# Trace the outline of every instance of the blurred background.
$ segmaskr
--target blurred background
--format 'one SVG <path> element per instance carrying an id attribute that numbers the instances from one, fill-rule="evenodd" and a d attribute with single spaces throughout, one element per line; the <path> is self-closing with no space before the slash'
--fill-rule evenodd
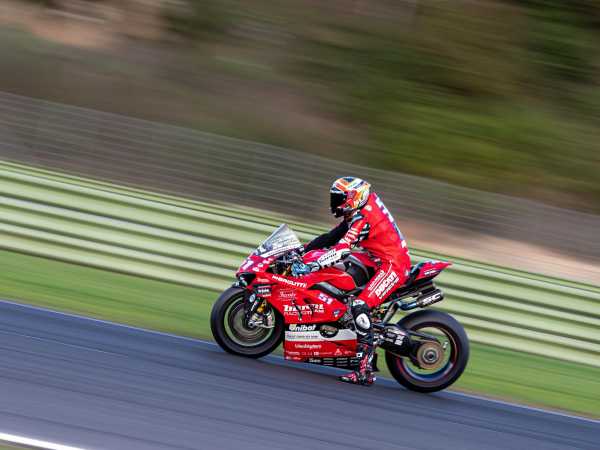
<path id="1" fill-rule="evenodd" d="M 369 180 L 391 210 L 417 256 L 442 255 L 460 259 L 468 270 L 448 284 L 471 295 L 458 312 L 477 342 L 496 346 L 499 332 L 505 349 L 520 346 L 528 328 L 529 352 L 582 364 L 557 368 L 542 396 L 529 380 L 539 367 L 557 367 L 555 362 L 527 360 L 532 370 L 517 387 L 504 385 L 493 375 L 512 366 L 513 356 L 482 349 L 464 385 L 468 389 L 600 415 L 597 401 L 589 396 L 600 362 L 600 239 L 600 2 L 596 0 L 441 0 L 2 0 L 0 7 L 0 160 L 52 171 L 6 175 L 6 200 L 0 221 L 4 249 L 107 269 L 116 262 L 101 258 L 129 251 L 146 252 L 127 257 L 150 264 L 137 274 L 166 280 L 164 255 L 178 259 L 178 270 L 194 274 L 212 264 L 223 280 L 207 280 L 202 286 L 216 290 L 246 252 L 281 219 L 296 223 L 305 240 L 334 223 L 328 212 L 328 190 L 332 179 L 349 174 Z M 142 299 L 162 309 L 160 295 L 175 287 L 151 287 L 130 280 L 110 281 L 122 289 L 110 291 L 107 279 L 68 266 L 38 266 L 46 287 L 21 289 L 28 279 L 18 271 L 32 263 L 5 253 L 5 273 L 12 274 L 0 294 L 172 331 L 197 334 L 189 319 L 194 291 L 177 291 L 188 303 L 165 323 L 138 308 Z M 134 232 L 166 236 L 181 247 L 159 247 L 123 234 L 142 216 L 153 226 Z M 170 205 L 169 216 L 143 216 L 139 210 L 125 210 L 125 195 L 156 202 L 146 207 L 158 215 L 158 203 Z M 158 198 L 132 190 L 120 191 L 118 200 L 99 197 L 115 190 L 101 181 L 171 196 Z M 115 296 L 128 296 L 138 309 L 130 315 L 111 302 Z M 558 392 L 573 376 L 586 380 L 578 394 Z M 578 357 L 551 347 L 557 335 Z M 52 172 L 70 174 L 60 189 Z M 81 197 L 83 189 L 95 189 L 94 201 Z M 70 290 L 51 285 L 57 282 L 80 284 Z M 96 305 L 82 303 L 92 298 L 90 286 L 97 291 Z M 230 252 L 230 260 L 217 260 L 223 252 Z M 182 275 L 175 284 L 191 286 Z M 477 312 L 468 309 L 468 302 L 479 304 Z M 485 322 L 495 319 L 493 334 Z"/>
<path id="2" fill-rule="evenodd" d="M 79 113 L 76 120 L 63 108 L 2 98 L 2 114 L 22 117 L 19 128 L 9 127 L 13 148 L 3 148 L 2 157 L 205 199 L 247 204 L 322 221 L 327 220 L 326 191 L 332 178 L 350 173 L 371 180 L 396 215 L 412 245 L 476 259 L 595 282 L 599 281 L 600 244 L 596 236 L 600 225 L 600 89 L 600 4 L 595 0 L 484 1 L 352 0 L 318 1 L 151 0 L 4 0 L 0 8 L 0 91 L 159 122 L 146 141 L 135 136 L 135 121 Z M 251 141 L 233 143 L 218 136 L 193 134 L 193 129 Z"/>

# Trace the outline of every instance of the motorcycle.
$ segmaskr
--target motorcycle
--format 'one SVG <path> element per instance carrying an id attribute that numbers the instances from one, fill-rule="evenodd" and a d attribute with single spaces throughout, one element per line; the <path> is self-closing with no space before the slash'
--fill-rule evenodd
<path id="1" fill-rule="evenodd" d="M 253 358 L 259 358 L 271 353 L 283 342 L 284 359 L 293 361 L 353 369 L 358 366 L 356 329 L 350 309 L 352 302 L 377 270 L 377 261 L 365 251 L 354 251 L 342 261 L 332 267 L 302 276 L 293 276 L 295 265 L 316 261 L 326 250 L 314 250 L 302 255 L 298 251 L 302 246 L 296 234 L 283 223 L 245 260 L 236 273 L 237 281 L 221 294 L 213 306 L 211 317 L 211 329 L 215 340 L 222 349 L 232 354 Z M 398 313 L 430 306 L 443 300 L 443 292 L 435 286 L 433 279 L 452 263 L 441 261 L 425 261 L 412 266 L 406 284 L 390 294 L 384 302 L 373 310 L 374 345 L 384 350 L 386 363 L 392 376 L 402 385 L 409 389 L 420 392 L 435 392 L 450 386 L 461 376 L 467 364 L 469 355 L 469 342 L 464 329 L 451 315 L 437 310 L 421 310 L 397 319 Z"/>

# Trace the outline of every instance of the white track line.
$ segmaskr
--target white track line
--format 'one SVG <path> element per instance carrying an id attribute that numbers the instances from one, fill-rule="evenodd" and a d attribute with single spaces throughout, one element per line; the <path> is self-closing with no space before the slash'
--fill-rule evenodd
<path id="1" fill-rule="evenodd" d="M 60 316 L 74 318 L 117 327 L 156 335 L 163 336 L 196 343 L 218 347 L 215 342 L 192 338 L 133 326 L 101 319 L 92 318 L 72 313 L 63 312 L 1 299 L 0 304 L 4 303 L 20 307 L 44 312 Z M 596 424 L 600 424 L 600 420 L 571 414 L 558 411 L 548 410 L 541 408 L 529 406 L 467 393 L 452 391 L 444 391 L 443 394 L 453 396 L 478 400 L 540 413 L 552 415 Z M 283 360 L 280 356 L 271 356 Z"/>
<path id="2" fill-rule="evenodd" d="M 0 441 L 7 442 L 13 444 L 17 444 L 38 449 L 49 450 L 83 450 L 82 448 L 74 447 L 28 438 L 21 436 L 13 435 L 0 432 Z"/>

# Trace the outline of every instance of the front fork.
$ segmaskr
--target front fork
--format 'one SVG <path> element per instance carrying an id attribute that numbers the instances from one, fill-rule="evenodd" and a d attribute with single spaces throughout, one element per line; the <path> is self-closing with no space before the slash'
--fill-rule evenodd
<path id="1" fill-rule="evenodd" d="M 246 291 L 244 302 L 245 315 L 244 316 L 244 326 L 250 329 L 253 329 L 257 327 L 266 328 L 274 328 L 275 322 L 273 312 L 268 303 L 264 298 L 258 296 L 256 292 L 252 291 Z"/>

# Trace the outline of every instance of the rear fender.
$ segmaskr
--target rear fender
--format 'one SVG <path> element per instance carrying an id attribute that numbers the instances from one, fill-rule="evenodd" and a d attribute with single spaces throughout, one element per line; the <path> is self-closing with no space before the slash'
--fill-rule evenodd
<path id="1" fill-rule="evenodd" d="M 431 260 L 429 261 L 424 261 L 418 265 L 419 271 L 417 275 L 414 280 L 415 281 L 432 278 L 438 275 L 442 271 L 453 264 L 451 262 L 439 261 Z"/>

